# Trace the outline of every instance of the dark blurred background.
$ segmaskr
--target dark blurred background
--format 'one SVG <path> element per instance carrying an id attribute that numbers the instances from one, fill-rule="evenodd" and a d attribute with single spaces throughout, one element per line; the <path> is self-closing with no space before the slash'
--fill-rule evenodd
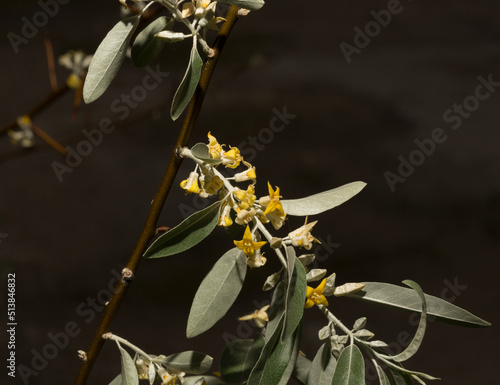
<path id="1" fill-rule="evenodd" d="M 500 82 L 500 4 L 494 0 L 391 1 L 269 2 L 263 9 L 240 20 L 231 35 L 213 79 L 192 143 L 205 140 L 209 130 L 223 143 L 237 145 L 246 141 L 259 177 L 258 196 L 267 193 L 266 181 L 279 186 L 284 198 L 296 198 L 359 180 L 369 183 L 362 193 L 347 203 L 321 216 L 314 232 L 328 246 L 318 252 L 330 257 L 317 265 L 337 273 L 337 282 L 380 281 L 398 284 L 405 279 L 417 280 L 426 293 L 446 298 L 494 324 L 490 329 L 474 329 L 431 323 L 420 351 L 406 366 L 442 378 L 441 384 L 495 384 L 499 359 L 498 302 L 500 185 L 498 176 L 500 88 L 494 82 L 488 96 L 479 101 L 474 96 L 480 77 Z M 107 300 L 108 285 L 125 264 L 136 241 L 171 152 L 182 119 L 169 121 L 169 103 L 183 75 L 189 46 L 181 43 L 168 47 L 156 63 L 170 75 L 133 110 L 126 121 L 110 105 L 142 82 L 147 70 L 134 68 L 128 59 L 108 91 L 99 101 L 81 107 L 75 120 L 71 120 L 73 94 L 69 92 L 33 120 L 65 145 L 78 146 L 84 129 L 96 129 L 103 118 L 113 119 L 118 127 L 59 183 L 51 164 L 65 159 L 38 139 L 35 149 L 24 151 L 14 148 L 5 136 L 0 138 L 0 261 L 4 288 L 7 272 L 16 272 L 17 308 L 16 363 L 32 369 L 37 352 L 52 357 L 28 375 L 25 384 L 72 384 L 80 364 L 75 351 L 87 348 L 101 316 L 99 301 Z M 219 357 L 229 337 L 249 338 L 248 327 L 243 328 L 236 319 L 270 297 L 259 290 L 266 276 L 278 269 L 271 255 L 265 268 L 251 270 L 237 305 L 210 331 L 189 341 L 184 337 L 189 308 L 197 287 L 218 257 L 231 247 L 232 241 L 218 228 L 212 237 L 186 253 L 164 259 L 143 261 L 111 330 L 156 355 L 193 349 Z M 14 50 L 7 34 L 22 35 L 23 24 L 42 11 L 41 4 L 30 0 L 3 4 L 0 51 L 2 56 L 0 126 L 22 115 L 50 93 L 43 37 L 50 37 L 56 57 L 73 48 L 92 53 L 120 16 L 116 1 L 70 1 L 60 7 L 36 34 Z M 329 306 L 348 325 L 366 314 L 369 328 L 380 338 L 396 344 L 400 331 L 414 332 L 408 314 L 346 299 L 332 299 Z M 385 172 L 397 173 L 401 157 L 407 161 L 419 142 L 430 138 L 435 128 L 442 128 L 447 138 L 391 191 Z M 173 226 L 200 203 L 174 187 L 159 225 Z M 113 343 L 106 345 L 88 384 L 107 384 L 119 371 L 119 356 Z M 326 323 L 318 311 L 308 310 L 302 350 L 311 359 L 320 345 L 316 331 Z M 296 117 L 270 139 L 265 133 L 275 113 L 284 110 Z M 368 27 L 372 37 L 347 60 L 340 47 L 355 46 L 355 36 Z M 389 7 L 393 12 L 378 28 L 373 20 Z M 289 218 L 284 233 L 302 225 L 302 218 Z M 178 178 L 179 183 L 193 168 L 185 161 Z M 471 112 L 463 111 L 460 126 L 456 116 L 465 99 Z M 51 337 L 59 336 L 60 349 L 50 351 Z M 60 84 L 68 75 L 67 69 L 57 68 Z M 442 117 L 450 109 L 456 108 L 452 122 Z M 73 330 L 70 338 L 61 337 L 67 327 Z M 258 139 L 257 145 L 248 145 L 250 135 Z M 24 383 L 19 376 L 5 383 Z M 6 342 L 0 347 L 5 360 Z M 455 291 L 446 289 L 455 282 Z"/>

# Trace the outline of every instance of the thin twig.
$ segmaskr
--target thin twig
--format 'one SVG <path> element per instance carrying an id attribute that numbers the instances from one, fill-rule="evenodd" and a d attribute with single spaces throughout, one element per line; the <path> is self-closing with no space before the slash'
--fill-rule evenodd
<path id="1" fill-rule="evenodd" d="M 231 6 L 226 16 L 226 22 L 222 25 L 214 43 L 214 56 L 206 61 L 202 69 L 200 81 L 188 108 L 186 116 L 169 163 L 157 193 L 151 205 L 150 210 L 136 246 L 126 266 L 131 271 L 135 274 L 141 259 L 155 233 L 157 222 L 166 199 L 182 161 L 177 155 L 177 149 L 187 145 L 193 128 L 199 115 L 208 86 L 221 52 L 230 33 L 238 18 L 238 7 Z M 99 354 L 104 342 L 102 335 L 108 331 L 113 320 L 124 297 L 129 282 L 122 280 L 118 285 L 112 297 L 105 310 L 97 331 L 87 352 L 87 361 L 82 364 L 76 380 L 75 385 L 84 385 Z"/>
<path id="2" fill-rule="evenodd" d="M 31 127 L 32 131 L 39 137 L 55 150 L 62 155 L 67 155 L 67 151 L 65 147 L 63 145 L 53 138 L 44 130 L 38 126 L 32 123 Z"/>

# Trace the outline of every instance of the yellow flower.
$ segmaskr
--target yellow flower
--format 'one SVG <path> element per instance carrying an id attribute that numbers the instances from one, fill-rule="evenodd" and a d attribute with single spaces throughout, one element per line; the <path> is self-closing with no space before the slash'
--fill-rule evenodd
<path id="1" fill-rule="evenodd" d="M 307 300 L 304 306 L 306 308 L 310 308 L 315 305 L 323 305 L 328 306 L 328 302 L 326 298 L 323 294 L 326 286 L 327 279 L 325 278 L 318 286 L 315 290 L 311 287 L 307 286 L 306 292 L 306 296 Z"/>
<path id="2" fill-rule="evenodd" d="M 224 207 L 220 216 L 218 223 L 219 226 L 227 227 L 232 226 L 233 222 L 230 216 L 231 209 L 230 205 L 226 202 L 225 204 L 224 202 Z"/>
<path id="3" fill-rule="evenodd" d="M 220 145 L 215 137 L 211 135 L 210 131 L 208 134 L 209 142 L 209 146 L 208 144 L 210 157 L 213 159 L 219 159 L 222 151 L 222 146 Z"/>
<path id="4" fill-rule="evenodd" d="M 246 225 L 253 220 L 253 219 L 256 214 L 256 212 L 254 208 L 250 208 L 250 210 L 244 210 L 238 209 L 237 211 L 237 215 L 235 221 L 237 224 L 242 225 Z"/>
<path id="5" fill-rule="evenodd" d="M 255 167 L 250 167 L 245 171 L 242 172 L 234 174 L 234 178 L 236 182 L 241 182 L 251 180 L 255 181 L 252 183 L 255 183 L 256 176 Z"/>
<path id="6" fill-rule="evenodd" d="M 181 188 L 185 189 L 187 193 L 193 193 L 198 194 L 200 190 L 198 184 L 198 180 L 199 174 L 196 172 L 191 172 L 188 178 L 189 179 L 183 180 L 180 184 Z"/>
<path id="7" fill-rule="evenodd" d="M 244 316 L 239 318 L 240 321 L 251 320 L 253 320 L 256 326 L 260 328 L 264 328 L 269 319 L 268 315 L 266 311 L 269 309 L 270 305 L 266 305 L 259 310 L 255 310 L 254 313 Z"/>
<path id="8" fill-rule="evenodd" d="M 237 168 L 242 160 L 242 158 L 240 154 L 240 150 L 236 147 L 231 147 L 230 145 L 230 150 L 222 153 L 222 162 L 226 167 L 233 168 Z"/>
<path id="9" fill-rule="evenodd" d="M 298 247 L 302 247 L 308 250 L 312 248 L 313 241 L 320 243 L 310 232 L 314 226 L 317 222 L 317 221 L 307 224 L 307 218 L 306 223 L 299 228 L 288 234 L 288 236 L 291 240 L 293 246 Z"/>
<path id="10" fill-rule="evenodd" d="M 280 197 L 279 192 L 279 187 L 276 187 L 276 188 L 275 192 L 269 182 L 268 183 L 268 187 L 270 200 L 264 213 L 266 215 L 271 212 L 277 210 L 280 215 L 284 216 L 286 215 L 284 211 L 281 203 L 279 200 Z"/>
<path id="11" fill-rule="evenodd" d="M 249 185 L 246 191 L 244 190 L 237 189 L 234 193 L 235 197 L 239 200 L 238 204 L 239 208 L 244 210 L 250 208 L 254 203 L 256 199 L 256 196 L 254 195 L 255 191 L 253 185 Z"/>
<path id="12" fill-rule="evenodd" d="M 254 241 L 249 226 L 247 226 L 242 241 L 234 241 L 234 243 L 238 249 L 243 250 L 245 254 L 246 254 L 248 258 L 253 259 L 255 254 L 256 250 L 260 249 L 263 245 L 267 243 L 266 241 L 256 242 Z"/>
<path id="13" fill-rule="evenodd" d="M 201 188 L 206 194 L 207 195 L 213 195 L 217 193 L 222 187 L 223 186 L 223 182 L 220 178 L 220 177 L 216 175 L 212 172 L 204 172 L 201 176 L 200 178 Z"/>

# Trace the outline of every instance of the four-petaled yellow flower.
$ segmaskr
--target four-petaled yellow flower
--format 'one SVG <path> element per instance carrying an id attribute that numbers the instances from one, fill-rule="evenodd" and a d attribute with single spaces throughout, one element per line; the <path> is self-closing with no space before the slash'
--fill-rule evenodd
<path id="1" fill-rule="evenodd" d="M 183 180 L 180 184 L 181 188 L 185 189 L 187 193 L 191 193 L 198 194 L 200 190 L 198 184 L 198 180 L 199 174 L 196 172 L 191 172 L 188 178 L 189 179 Z"/>
<path id="2" fill-rule="evenodd" d="M 210 157 L 213 159 L 219 159 L 222 151 L 222 146 L 220 145 L 215 137 L 211 135 L 210 131 L 208 134 L 209 142 L 208 146 L 209 150 Z M 187 3 L 190 4 L 192 3 Z"/>
<path id="3" fill-rule="evenodd" d="M 230 150 L 222 153 L 222 162 L 226 167 L 233 168 L 237 168 L 242 160 L 242 158 L 240 154 L 240 150 L 236 147 L 233 147 L 229 146 Z"/>
<path id="4" fill-rule="evenodd" d="M 284 216 L 285 214 L 281 203 L 279 200 L 280 197 L 279 192 L 279 187 L 276 186 L 276 190 L 274 191 L 271 186 L 269 182 L 268 181 L 268 186 L 270 201 L 264 213 L 266 215 L 271 212 L 277 210 L 280 215 Z"/>
<path id="5" fill-rule="evenodd" d="M 247 257 L 254 260 L 254 253 L 268 242 L 263 241 L 259 242 L 254 242 L 251 231 L 249 226 L 247 226 L 242 241 L 234 241 L 234 243 L 238 249 L 243 250 Z"/>
<path id="6" fill-rule="evenodd" d="M 315 305 L 323 305 L 328 306 L 328 302 L 326 298 L 323 294 L 326 286 L 327 279 L 325 278 L 318 286 L 315 290 L 311 287 L 307 286 L 306 293 L 306 297 L 307 299 L 304 308 L 310 308 Z"/>
<path id="7" fill-rule="evenodd" d="M 321 242 L 311 235 L 311 231 L 314 226 L 318 221 L 315 221 L 308 224 L 306 223 L 299 228 L 288 234 L 288 236 L 291 240 L 293 246 L 298 247 L 302 247 L 308 250 L 312 249 L 313 241 L 320 243 Z M 307 218 L 306 221 L 307 223 Z"/>

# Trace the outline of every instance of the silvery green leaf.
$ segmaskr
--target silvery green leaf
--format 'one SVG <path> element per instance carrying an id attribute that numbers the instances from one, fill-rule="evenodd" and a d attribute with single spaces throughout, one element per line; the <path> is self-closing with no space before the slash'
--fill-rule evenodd
<path id="1" fill-rule="evenodd" d="M 306 281 L 306 275 L 304 267 L 296 257 L 292 247 L 288 246 L 287 249 L 287 258 L 292 257 L 295 266 L 293 270 L 293 274 L 289 280 L 289 285 L 287 294 L 287 298 L 285 314 L 285 323 L 281 338 L 281 342 L 286 339 L 294 332 L 301 320 L 303 315 L 307 284 Z"/>
<path id="2" fill-rule="evenodd" d="M 337 361 L 331 352 L 330 342 L 326 342 L 320 347 L 313 360 L 311 366 L 305 385 L 331 385 L 337 364 Z"/>
<path id="3" fill-rule="evenodd" d="M 203 64 L 201 57 L 198 52 L 196 38 L 193 38 L 193 44 L 187 69 L 185 74 L 174 96 L 171 108 L 171 117 L 174 121 L 180 116 L 190 101 L 196 89 L 201 76 L 201 72 Z"/>
<path id="4" fill-rule="evenodd" d="M 387 376 L 381 367 L 377 364 L 375 364 L 375 365 L 377 372 L 378 378 L 379 376 L 380 385 L 390 385 L 389 378 L 388 380 Z"/>
<path id="5" fill-rule="evenodd" d="M 343 350 L 338 359 L 336 369 L 333 378 L 332 384 L 339 385 L 365 385 L 365 369 L 364 360 L 359 348 L 355 345 L 349 345 Z"/>
<path id="6" fill-rule="evenodd" d="M 110 385 L 121 385 L 122 383 L 122 375 L 120 374 L 116 376 L 109 384 Z"/>
<path id="7" fill-rule="evenodd" d="M 196 143 L 191 149 L 191 151 L 192 155 L 208 164 L 216 164 L 221 163 L 221 159 L 214 159 L 210 157 L 209 148 L 205 143 Z"/>
<path id="8" fill-rule="evenodd" d="M 219 2 L 237 6 L 237 7 L 253 11 L 260 9 L 264 4 L 264 0 L 219 0 Z"/>
<path id="9" fill-rule="evenodd" d="M 283 268 L 281 270 L 267 277 L 262 289 L 264 291 L 268 291 L 272 289 L 277 285 L 280 280 Z"/>
<path id="10" fill-rule="evenodd" d="M 302 216 L 315 215 L 333 208 L 345 202 L 360 192 L 367 184 L 363 182 L 353 182 L 337 188 L 309 196 L 304 198 L 291 200 L 281 200 L 284 211 L 289 215 L 296 216 Z"/>
<path id="11" fill-rule="evenodd" d="M 273 338 L 275 334 L 280 335 L 282 330 L 284 320 L 285 309 L 286 289 L 286 285 L 285 281 L 280 281 L 276 287 L 273 294 L 270 307 L 268 313 L 269 320 L 266 327 L 265 332 L 265 337 L 266 343 Z"/>
<path id="12" fill-rule="evenodd" d="M 406 310 L 416 312 L 420 312 L 422 302 L 419 296 L 414 290 L 386 283 L 372 282 L 364 282 L 365 286 L 363 290 L 353 294 L 349 294 L 348 297 L 360 299 Z M 427 306 L 427 315 L 436 317 L 437 320 L 470 327 L 483 327 L 490 326 L 490 323 L 474 315 L 467 311 L 440 298 L 425 294 L 425 299 Z"/>
<path id="13" fill-rule="evenodd" d="M 354 336 L 362 340 L 368 340 L 374 337 L 375 335 L 374 333 L 366 329 L 362 329 L 357 331 L 354 333 Z"/>
<path id="14" fill-rule="evenodd" d="M 265 343 L 264 338 L 258 334 L 254 340 L 250 339 L 238 340 L 231 341 L 226 347 L 222 354 L 220 362 L 220 373 L 226 384 L 231 385 L 239 385 L 245 383 L 248 379 L 251 372 L 258 360 Z"/>
<path id="15" fill-rule="evenodd" d="M 138 67 L 144 67 L 156 58 L 162 50 L 166 42 L 163 40 L 155 37 L 156 33 L 166 29 L 171 29 L 174 23 L 173 19 L 163 16 L 161 16 L 152 22 L 138 34 L 132 46 L 131 53 L 131 57 L 134 63 Z"/>
<path id="16" fill-rule="evenodd" d="M 292 375 L 301 385 L 304 385 L 312 363 L 309 359 L 306 358 L 299 352 L 297 359 L 295 363 L 295 367 L 293 372 Z"/>
<path id="17" fill-rule="evenodd" d="M 118 341 L 116 341 L 121 355 L 121 367 L 122 385 L 139 385 L 139 380 L 137 370 L 133 359 L 126 350 L 122 348 Z"/>
<path id="18" fill-rule="evenodd" d="M 388 373 L 390 378 L 394 384 L 395 385 L 412 385 L 413 383 L 412 378 L 409 374 L 403 373 L 398 370 L 389 367 Z"/>
<path id="19" fill-rule="evenodd" d="M 224 254 L 216 263 L 202 282 L 198 289 L 192 304 L 187 325 L 187 337 L 192 338 L 204 332 L 209 329 L 219 320 L 223 317 L 232 305 L 240 292 L 247 272 L 246 256 L 243 251 L 237 248 L 233 248 Z"/>
<path id="20" fill-rule="evenodd" d="M 354 332 L 361 329 L 365 327 L 367 322 L 367 318 L 366 317 L 362 317 L 358 319 L 354 323 L 352 331 Z"/>
<path id="21" fill-rule="evenodd" d="M 340 286 L 335 287 L 333 294 L 334 296 L 338 297 L 343 296 L 357 292 L 363 289 L 364 288 L 364 284 L 360 283 L 347 283 Z"/>
<path id="22" fill-rule="evenodd" d="M 331 341 L 340 344 L 344 345 L 343 344 L 347 343 L 347 342 L 349 338 L 347 335 L 339 335 L 335 334 L 331 336 Z"/>
<path id="23" fill-rule="evenodd" d="M 159 258 L 177 254 L 189 249 L 199 243 L 211 233 L 216 226 L 219 218 L 219 212 L 222 201 L 218 201 L 208 207 L 195 213 L 186 219 L 177 226 L 157 238 L 149 247 L 144 254 L 144 258 Z"/>
<path id="24" fill-rule="evenodd" d="M 278 332 L 274 334 L 272 339 L 268 341 L 264 347 L 257 363 L 251 373 L 247 385 L 279 385 L 286 372 L 290 361 L 295 358 L 292 356 L 298 352 L 298 346 L 301 336 L 302 325 L 300 323 L 292 334 L 287 337 L 283 342 L 280 341 Z M 287 375 L 292 375 L 290 371 Z"/>
<path id="25" fill-rule="evenodd" d="M 326 269 L 312 269 L 307 273 L 306 278 L 307 282 L 314 282 L 322 279 L 325 275 L 327 271 Z"/>
<path id="26" fill-rule="evenodd" d="M 416 332 L 413 338 L 410 343 L 403 352 L 394 356 L 389 357 L 394 361 L 401 362 L 405 361 L 413 356 L 418 350 L 422 342 L 425 333 L 426 327 L 427 307 L 424 293 L 418 284 L 410 280 L 406 280 L 402 282 L 414 290 L 415 290 L 419 297 L 422 303 L 421 306 L 421 314 L 419 324 Z"/>
<path id="27" fill-rule="evenodd" d="M 172 369 L 180 372 L 184 372 L 190 374 L 201 374 L 209 370 L 213 362 L 213 358 L 206 354 L 194 351 L 186 351 L 184 352 L 172 354 L 168 356 L 163 356 L 160 361 L 167 369 Z"/>
<path id="28" fill-rule="evenodd" d="M 83 88 L 83 98 L 86 103 L 91 103 L 100 97 L 106 90 L 111 82 L 115 77 L 124 60 L 128 46 L 133 34 L 139 23 L 141 14 L 139 14 L 122 20 L 111 29 L 100 44 L 95 53 L 90 64 Z"/>
<path id="29" fill-rule="evenodd" d="M 387 348 L 388 346 L 388 344 L 380 340 L 375 340 L 373 341 L 367 341 L 366 344 L 371 347 L 374 348 Z"/>
<path id="30" fill-rule="evenodd" d="M 278 385 L 287 385 L 294 371 L 296 362 L 298 358 L 299 354 L 299 347 L 301 339 L 302 333 L 302 325 L 300 324 L 297 328 L 296 332 L 294 334 L 294 340 L 292 348 L 292 352 L 286 368 L 282 375 Z"/>
<path id="31" fill-rule="evenodd" d="M 332 335 L 331 332 L 331 322 L 329 322 L 329 323 L 318 331 L 318 336 L 319 340 L 324 340 L 328 338 Z"/>
<path id="32" fill-rule="evenodd" d="M 323 294 L 326 296 L 330 296 L 333 295 L 335 288 L 336 273 L 332 273 L 327 279 L 326 286 L 325 284 L 325 289 Z"/>
<path id="33" fill-rule="evenodd" d="M 305 254 L 298 257 L 298 258 L 304 266 L 307 266 L 315 260 L 315 254 Z"/>

